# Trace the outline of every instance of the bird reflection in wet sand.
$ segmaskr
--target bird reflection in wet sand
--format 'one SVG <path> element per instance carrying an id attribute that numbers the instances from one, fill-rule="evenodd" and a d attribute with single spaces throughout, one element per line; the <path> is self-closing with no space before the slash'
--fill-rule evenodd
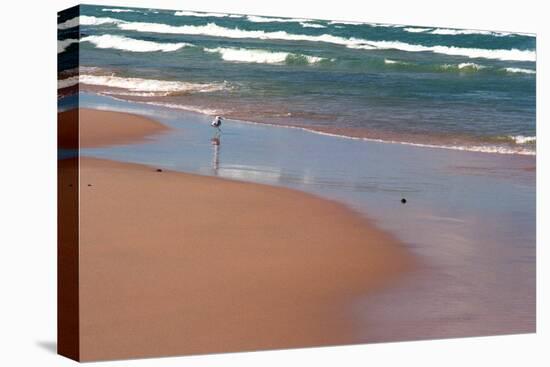
<path id="1" fill-rule="evenodd" d="M 219 162 L 220 148 L 221 140 L 219 134 L 216 134 L 215 136 L 211 138 L 211 143 L 213 147 L 213 148 L 212 169 L 216 175 L 218 174 Z"/>

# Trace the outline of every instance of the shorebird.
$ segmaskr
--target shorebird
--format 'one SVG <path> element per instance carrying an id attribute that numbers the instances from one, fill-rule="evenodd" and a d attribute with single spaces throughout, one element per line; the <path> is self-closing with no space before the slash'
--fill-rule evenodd
<path id="1" fill-rule="evenodd" d="M 216 116 L 213 121 L 212 120 L 211 126 L 215 128 L 219 131 L 221 131 L 220 127 L 221 127 L 222 122 L 223 118 L 220 116 Z"/>

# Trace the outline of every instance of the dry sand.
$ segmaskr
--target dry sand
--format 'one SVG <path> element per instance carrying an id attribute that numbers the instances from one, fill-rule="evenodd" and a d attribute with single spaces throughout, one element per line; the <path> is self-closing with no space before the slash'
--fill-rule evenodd
<path id="1" fill-rule="evenodd" d="M 289 189 L 168 171 L 157 172 L 153 167 L 89 158 L 80 158 L 80 260 L 79 264 L 80 360 L 97 360 L 340 344 L 361 342 L 353 307 L 357 299 L 396 280 L 411 267 L 413 261 L 402 245 L 361 216 L 341 204 Z M 60 180 L 60 192 L 72 192 L 67 182 Z M 108 144 L 116 137 L 109 135 L 104 142 Z M 102 143 L 97 134 L 93 144 Z M 88 117 L 99 116 L 88 110 Z"/>

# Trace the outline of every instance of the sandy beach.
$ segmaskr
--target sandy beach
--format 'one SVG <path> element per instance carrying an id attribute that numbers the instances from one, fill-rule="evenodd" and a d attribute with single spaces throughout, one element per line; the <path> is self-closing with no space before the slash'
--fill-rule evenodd
<path id="1" fill-rule="evenodd" d="M 295 190 L 163 170 L 159 172 L 153 167 L 92 158 L 80 158 L 80 317 L 80 361 L 138 357 L 352 343 L 357 342 L 357 331 L 351 309 L 354 300 L 390 283 L 413 265 L 413 260 L 402 246 L 392 237 L 376 228 L 371 222 L 341 204 Z M 88 128 L 99 117 L 98 130 L 119 120 L 129 123 L 121 137 L 112 131 L 101 140 L 99 131 L 87 144 L 109 144 L 132 135 L 142 140 L 144 118 L 127 114 L 86 110 Z M 72 190 L 61 179 L 60 190 Z"/>
<path id="2" fill-rule="evenodd" d="M 151 135 L 168 131 L 167 127 L 151 119 L 141 116 L 125 113 L 79 108 L 58 113 L 58 141 L 60 148 L 76 148 L 78 145 L 83 148 L 88 147 L 106 146 L 131 143 L 136 142 L 141 142 Z"/>

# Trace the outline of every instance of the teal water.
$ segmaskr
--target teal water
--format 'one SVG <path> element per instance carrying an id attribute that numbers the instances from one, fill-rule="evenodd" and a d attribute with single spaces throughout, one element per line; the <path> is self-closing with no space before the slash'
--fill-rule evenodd
<path id="1" fill-rule="evenodd" d="M 497 153 L 535 154 L 536 38 L 532 35 L 502 32 L 365 24 L 354 24 L 315 20 L 261 17 L 146 9 L 126 9 L 97 6 L 81 6 L 80 43 L 81 87 L 129 100 L 137 100 L 257 122 L 306 127 L 341 135 Z M 59 19 L 61 40 L 75 37 L 70 21 L 74 15 L 63 15 Z M 78 46 L 73 42 L 60 53 L 60 65 Z"/>

